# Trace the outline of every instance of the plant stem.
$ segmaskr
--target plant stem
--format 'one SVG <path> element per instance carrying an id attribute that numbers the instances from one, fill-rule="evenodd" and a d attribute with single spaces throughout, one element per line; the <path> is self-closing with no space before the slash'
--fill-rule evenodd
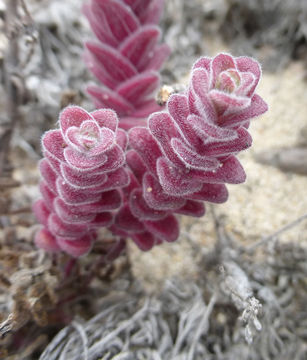
<path id="1" fill-rule="evenodd" d="M 18 89 L 14 80 L 18 71 L 19 59 L 18 36 L 19 31 L 17 27 L 18 11 L 18 4 L 19 0 L 6 0 L 5 30 L 8 40 L 8 44 L 6 54 L 4 58 L 4 80 L 5 92 L 7 95 L 7 108 L 6 112 L 7 116 L 7 122 L 3 126 L 0 135 L 0 177 L 3 173 L 7 165 L 10 145 L 13 132 L 19 117 L 19 111 L 20 97 Z"/>

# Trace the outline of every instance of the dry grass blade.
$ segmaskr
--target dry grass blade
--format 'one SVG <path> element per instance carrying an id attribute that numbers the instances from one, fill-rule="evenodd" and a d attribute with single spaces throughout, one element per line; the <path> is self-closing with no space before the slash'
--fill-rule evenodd
<path id="1" fill-rule="evenodd" d="M 267 236 L 260 240 L 256 242 L 244 249 L 245 251 L 249 252 L 254 250 L 258 247 L 276 238 L 283 233 L 299 224 L 303 221 L 307 219 L 307 214 L 304 214 L 304 215 L 284 226 L 276 231 L 272 234 L 268 236 Z"/>

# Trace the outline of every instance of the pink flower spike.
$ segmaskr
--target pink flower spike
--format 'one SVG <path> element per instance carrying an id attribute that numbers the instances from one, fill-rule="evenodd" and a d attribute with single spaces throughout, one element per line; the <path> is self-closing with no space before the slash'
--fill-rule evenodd
<path id="1" fill-rule="evenodd" d="M 136 183 L 130 190 L 129 205 L 133 214 L 142 220 L 147 230 L 157 236 L 156 244 L 171 238 L 165 233 L 158 235 L 158 231 L 166 231 L 163 225 L 173 213 L 199 217 L 203 216 L 205 209 L 201 201 L 220 203 L 227 201 L 228 195 L 225 183 L 237 184 L 245 181 L 246 176 L 243 168 L 235 155 L 251 146 L 253 140 L 247 130 L 250 119 L 261 114 L 267 110 L 267 105 L 254 91 L 260 75 L 260 68 L 254 60 L 247 58 L 235 58 L 227 54 L 220 54 L 214 58 L 202 58 L 195 63 L 189 85 L 184 93 L 172 95 L 167 102 L 167 111 L 153 113 L 149 118 L 147 128 L 132 128 L 129 133 L 130 146 L 133 150 L 128 153 L 127 161 L 138 182 L 142 183 L 143 194 Z M 164 213 L 162 220 L 157 218 Z"/>
<path id="2" fill-rule="evenodd" d="M 129 176 L 124 167 L 125 156 L 123 151 L 127 145 L 127 136 L 122 130 L 118 130 L 118 120 L 114 111 L 105 109 L 97 111 L 92 114 L 79 107 L 69 106 L 60 113 L 60 121 L 61 129 L 47 132 L 43 138 L 44 153 L 46 157 L 40 164 L 40 169 L 44 178 L 39 187 L 44 198 L 33 204 L 33 209 L 38 219 L 46 228 L 46 234 L 45 238 L 40 235 L 36 241 L 38 245 L 48 249 L 46 238 L 56 249 L 65 251 L 73 256 L 80 256 L 90 250 L 94 237 L 95 229 L 99 227 L 109 227 L 113 221 L 113 211 L 121 207 L 122 201 L 121 188 L 129 184 Z M 116 144 L 117 140 L 120 146 Z"/>
<path id="3" fill-rule="evenodd" d="M 79 107 L 71 106 L 63 110 L 60 116 L 61 129 L 51 131 L 45 134 L 42 142 L 45 158 L 39 166 L 44 179 L 40 186 L 43 198 L 33 205 L 34 212 L 44 227 L 37 235 L 36 244 L 48 250 L 63 251 L 75 257 L 81 256 L 89 251 L 97 236 L 96 230 L 106 226 L 114 235 L 120 237 L 119 246 L 115 245 L 114 256 L 118 255 L 129 236 L 143 252 L 165 241 L 173 243 L 179 236 L 179 226 L 175 214 L 197 217 L 205 215 L 205 202 L 220 203 L 227 201 L 228 193 L 225 184 L 238 184 L 245 181 L 245 171 L 237 158 L 237 154 L 251 146 L 252 138 L 248 131 L 250 120 L 266 111 L 268 106 L 255 92 L 261 73 L 260 65 L 255 60 L 245 57 L 237 58 L 222 53 L 213 58 L 203 57 L 194 64 L 190 82 L 183 93 L 170 96 L 165 111 L 158 111 L 157 103 L 150 97 L 158 82 L 158 74 L 154 71 L 145 71 L 152 55 L 156 56 L 159 31 L 154 25 L 143 25 L 143 20 L 150 21 L 156 17 L 147 11 L 150 7 L 159 13 L 160 0 L 137 1 L 125 0 L 91 0 L 85 11 L 102 44 L 88 43 L 88 62 L 95 60 L 92 65 L 94 73 L 106 81 L 104 88 L 92 86 L 90 90 L 96 104 L 115 109 L 102 109 L 89 113 Z M 137 126 L 136 118 L 142 123 L 149 114 L 147 126 Z M 118 129 L 117 111 L 122 120 L 122 128 Z M 130 23 L 125 29 L 124 19 Z M 113 14 L 114 20 L 107 15 Z M 130 129 L 128 134 L 123 128 Z"/>
<path id="4" fill-rule="evenodd" d="M 100 88 L 92 85 L 87 88 L 96 108 L 111 108 L 116 111 L 120 118 L 119 126 L 124 129 L 128 129 L 138 125 L 143 125 L 144 121 L 152 112 L 160 110 L 154 99 L 154 93 L 159 86 L 160 79 L 158 72 L 170 51 L 166 44 L 160 44 L 160 30 L 158 24 L 163 8 L 163 0 L 134 1 L 126 0 L 90 0 L 84 7 L 84 11 L 98 41 L 86 41 L 85 61 L 89 69 L 101 84 Z M 152 104 L 157 105 L 154 110 Z"/>

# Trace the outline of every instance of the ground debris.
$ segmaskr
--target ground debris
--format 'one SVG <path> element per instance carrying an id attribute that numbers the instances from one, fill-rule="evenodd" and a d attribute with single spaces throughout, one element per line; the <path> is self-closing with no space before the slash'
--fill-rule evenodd
<path id="1" fill-rule="evenodd" d="M 226 42 L 231 45 L 233 51 L 237 54 L 255 56 L 261 61 L 266 69 L 271 71 L 275 71 L 279 70 L 286 65 L 293 59 L 306 59 L 307 49 L 307 4 L 305 0 L 228 0 L 228 8 L 220 28 Z"/>
<path id="2" fill-rule="evenodd" d="M 291 359 L 304 360 L 307 354 L 306 322 L 307 276 L 307 268 L 306 263 L 307 249 L 296 244 L 284 244 L 275 238 L 250 251 L 239 244 L 234 237 L 227 233 L 223 224 L 216 218 L 218 228 L 216 246 L 209 252 L 203 252 L 201 248 L 194 248 L 198 253 L 202 253 L 199 266 L 199 278 L 195 281 L 186 281 L 174 278 L 166 280 L 162 292 L 149 295 L 138 286 L 135 279 L 130 279 L 131 283 L 122 290 L 118 285 L 115 293 L 99 300 L 99 311 L 92 319 L 85 321 L 78 318 L 67 327 L 61 330 L 45 349 L 39 360 L 55 360 L 63 358 L 79 360 L 110 359 L 124 359 L 139 360 L 143 359 L 198 360 L 204 359 L 208 360 Z"/>
<path id="3" fill-rule="evenodd" d="M 255 156 L 257 161 L 264 164 L 274 166 L 282 170 L 282 171 L 300 174 L 303 175 L 307 175 L 307 147 L 295 147 L 291 148 L 278 149 L 274 151 L 260 153 Z"/>

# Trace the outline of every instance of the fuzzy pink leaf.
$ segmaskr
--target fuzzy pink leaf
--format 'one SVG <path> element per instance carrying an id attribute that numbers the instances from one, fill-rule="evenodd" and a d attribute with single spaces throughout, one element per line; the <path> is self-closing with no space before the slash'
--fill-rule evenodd
<path id="1" fill-rule="evenodd" d="M 231 113 L 240 111 L 248 107 L 251 103 L 251 99 L 247 97 L 242 96 L 238 96 L 234 94 L 230 94 L 217 90 L 212 90 L 210 93 L 210 97 L 216 108 L 219 114 L 223 114 L 226 111 Z"/>
<path id="2" fill-rule="evenodd" d="M 191 199 L 203 201 L 206 201 L 214 203 L 223 203 L 227 201 L 228 197 L 228 192 L 226 186 L 223 184 L 211 184 L 205 183 L 200 190 L 192 194 L 188 195 L 188 198 Z"/>
<path id="3" fill-rule="evenodd" d="M 70 127 L 74 126 L 78 128 L 80 127 L 82 123 L 88 120 L 93 120 L 93 119 L 89 113 L 80 107 L 76 106 L 68 106 L 61 112 L 59 118 L 60 126 L 63 136 Z"/>
<path id="4" fill-rule="evenodd" d="M 93 74 L 97 79 L 100 82 L 106 87 L 112 90 L 114 90 L 119 83 L 119 81 L 113 78 L 107 70 L 102 66 L 101 65 L 99 60 L 88 50 L 86 50 L 83 56 L 84 61 L 87 67 Z"/>
<path id="5" fill-rule="evenodd" d="M 147 230 L 152 233 L 157 237 L 164 241 L 171 242 L 176 241 L 179 235 L 179 226 L 178 222 L 174 216 L 173 215 L 169 215 L 163 219 L 156 221 L 145 221 L 144 223 Z"/>
<path id="6" fill-rule="evenodd" d="M 117 209 L 121 206 L 121 197 L 118 191 L 116 190 L 111 190 L 101 194 L 98 199 L 86 204 L 82 204 L 82 208 L 78 205 L 72 206 L 70 206 L 70 208 L 73 213 L 88 214 L 88 213 L 93 214 L 107 211 Z"/>
<path id="7" fill-rule="evenodd" d="M 142 27 L 137 31 L 130 35 L 125 41 L 121 43 L 119 50 L 121 54 L 129 60 L 139 70 L 143 63 L 150 60 L 150 53 L 154 48 L 158 41 L 160 36 L 160 29 L 156 26 L 148 25 Z"/>
<path id="8" fill-rule="evenodd" d="M 128 136 L 126 132 L 127 131 L 121 130 L 123 129 L 118 129 L 116 135 L 116 142 L 120 147 L 123 151 L 125 151 L 128 145 Z"/>
<path id="9" fill-rule="evenodd" d="M 91 115 L 96 121 L 101 128 L 104 127 L 108 128 L 114 132 L 116 132 L 118 123 L 118 119 L 116 114 L 114 110 L 108 109 L 100 109 L 90 113 Z"/>
<path id="10" fill-rule="evenodd" d="M 41 193 L 44 199 L 45 204 L 51 212 L 53 209 L 53 202 L 56 196 L 56 192 L 55 194 L 50 188 L 45 181 L 41 181 L 39 187 Z"/>
<path id="11" fill-rule="evenodd" d="M 221 116 L 219 120 L 222 125 L 232 127 L 238 126 L 246 121 L 255 117 L 261 115 L 267 111 L 268 110 L 268 106 L 267 105 L 264 101 L 259 95 L 256 94 L 252 97 L 250 106 L 234 114 L 233 113 L 229 114 L 225 114 Z"/>
<path id="12" fill-rule="evenodd" d="M 217 169 L 220 163 L 217 159 L 207 156 L 203 156 L 199 155 L 196 151 L 190 148 L 179 139 L 173 138 L 171 141 L 171 145 L 174 151 L 177 155 L 185 164 L 187 168 L 191 168 L 200 169 L 206 171 Z"/>
<path id="13" fill-rule="evenodd" d="M 68 238 L 58 238 L 57 241 L 58 245 L 61 249 L 63 251 L 76 258 L 82 256 L 86 254 L 91 250 L 93 241 L 94 239 L 93 235 L 86 235 L 82 237 L 72 241 Z"/>
<path id="14" fill-rule="evenodd" d="M 55 211 L 59 218 L 60 218 L 67 223 L 81 223 L 90 222 L 94 219 L 95 215 L 90 213 L 86 214 L 82 213 L 80 207 L 73 207 L 69 205 L 66 204 L 61 198 L 57 197 L 54 202 L 54 207 Z"/>
<path id="15" fill-rule="evenodd" d="M 48 222 L 49 214 L 50 216 L 50 211 L 43 200 L 41 199 L 39 200 L 38 200 L 33 204 L 32 209 L 38 221 L 45 226 L 47 226 Z"/>
<path id="16" fill-rule="evenodd" d="M 126 161 L 135 176 L 139 182 L 140 184 L 142 181 L 143 175 L 144 175 L 147 170 L 147 169 L 143 161 L 139 155 L 135 150 L 131 150 L 126 153 Z"/>
<path id="17" fill-rule="evenodd" d="M 233 57 L 227 54 L 221 53 L 212 59 L 210 71 L 211 71 L 211 80 L 210 87 L 213 88 L 216 86 L 217 78 L 218 80 L 218 75 L 222 72 L 229 69 L 235 69 L 236 65 L 235 61 Z"/>
<path id="18" fill-rule="evenodd" d="M 129 233 L 139 233 L 144 231 L 144 227 L 141 221 L 138 220 L 132 213 L 129 206 L 126 204 L 120 209 L 115 218 L 115 222 L 114 223 L 118 228 L 123 230 Z"/>
<path id="19" fill-rule="evenodd" d="M 171 116 L 167 113 L 159 112 L 161 113 L 156 113 L 150 116 L 148 120 L 148 125 L 151 132 L 153 136 L 158 142 L 163 150 L 166 157 L 173 163 L 180 167 L 184 167 L 185 163 L 182 158 L 178 156 L 178 153 L 176 153 L 171 145 L 172 138 L 182 138 L 181 134 L 178 128 L 174 122 Z"/>
<path id="20" fill-rule="evenodd" d="M 148 251 L 155 245 L 156 241 L 154 235 L 149 232 L 141 232 L 143 233 L 138 233 L 131 235 L 132 240 L 133 240 L 138 247 L 143 251 Z"/>
<path id="21" fill-rule="evenodd" d="M 195 180 L 191 173 L 192 170 L 186 169 L 186 171 L 183 171 L 175 166 L 167 160 L 162 157 L 157 160 L 157 169 L 160 183 L 165 193 L 170 195 L 177 196 L 181 196 L 191 194 L 201 189 L 201 182 L 197 179 Z M 202 173 L 202 171 L 199 172 Z"/>
<path id="22" fill-rule="evenodd" d="M 154 176 L 149 173 L 145 173 L 143 180 L 143 195 L 146 202 L 151 208 L 158 210 L 166 211 L 173 210 L 180 208 L 185 205 L 185 201 L 182 197 L 172 196 L 168 195 L 170 194 L 165 193 L 158 181 Z"/>
<path id="23" fill-rule="evenodd" d="M 158 71 L 161 67 L 170 54 L 171 52 L 169 46 L 165 44 L 160 44 L 162 45 L 157 45 L 153 51 L 148 54 L 148 58 L 146 62 L 142 61 L 139 65 L 139 71 L 143 71 L 154 70 Z"/>
<path id="24" fill-rule="evenodd" d="M 38 231 L 35 235 L 35 239 L 34 239 L 36 246 L 45 250 L 49 252 L 57 252 L 61 250 L 55 238 L 47 229 L 43 228 Z"/>
<path id="25" fill-rule="evenodd" d="M 145 120 L 152 112 L 160 110 L 152 95 L 153 91 L 157 89 L 159 82 L 158 72 L 170 51 L 166 44 L 158 44 L 160 36 L 160 30 L 156 25 L 160 17 L 163 7 L 164 0 L 136 0 L 132 1 L 126 0 L 89 0 L 89 4 L 84 6 L 84 12 L 88 18 L 92 28 L 99 41 L 90 41 L 86 43 L 87 50 L 84 57 L 88 67 L 104 87 L 89 86 L 88 89 L 96 108 L 113 108 L 120 117 L 120 127 L 127 130 L 137 125 L 146 125 Z"/>
<path id="26" fill-rule="evenodd" d="M 206 154 L 211 157 L 222 156 L 228 155 L 234 153 L 244 150 L 250 147 L 252 143 L 252 139 L 248 131 L 244 128 L 239 128 L 235 133 L 236 136 L 231 138 L 230 136 L 229 138 L 225 137 L 224 139 L 218 138 L 213 139 L 211 138 L 208 139 L 207 143 L 205 142 L 201 147 L 201 153 Z"/>
<path id="27" fill-rule="evenodd" d="M 107 227 L 111 225 L 113 222 L 113 217 L 111 213 L 109 212 L 105 212 L 97 214 L 93 220 L 90 225 L 94 227 L 95 228 Z"/>
<path id="28" fill-rule="evenodd" d="M 57 188 L 58 192 L 61 197 L 67 204 L 72 205 L 78 204 L 81 205 L 88 204 L 94 202 L 97 198 L 97 194 L 95 193 L 90 193 L 86 192 L 83 190 L 77 189 L 73 187 L 58 177 L 57 182 Z"/>
<path id="29" fill-rule="evenodd" d="M 133 110 L 133 106 L 126 100 L 121 96 L 115 92 L 112 91 L 105 88 L 100 88 L 94 85 L 87 87 L 87 89 L 88 93 L 96 100 L 99 107 L 108 107 L 113 109 L 120 115 L 126 113 L 131 113 Z"/>
<path id="30" fill-rule="evenodd" d="M 246 176 L 243 168 L 238 159 L 234 156 L 230 156 L 216 171 L 209 172 L 205 172 L 197 170 L 192 169 L 190 172 L 190 176 L 194 179 L 202 182 L 211 183 L 220 183 L 237 184 L 242 183 L 246 180 Z"/>
<path id="31" fill-rule="evenodd" d="M 138 127 L 133 127 L 129 132 L 129 142 L 131 147 L 138 152 L 138 153 L 142 158 L 149 171 L 155 172 L 156 170 L 155 168 L 157 160 L 162 154 L 160 149 L 157 143 L 148 130 L 149 129 Z"/>
<path id="32" fill-rule="evenodd" d="M 140 189 L 135 189 L 131 192 L 130 197 L 130 201 L 129 203 L 132 214 L 139 219 L 144 220 L 158 220 L 163 218 L 168 214 L 164 211 L 156 210 L 150 207 L 149 207 L 144 198 L 143 195 L 142 189 L 138 188 Z"/>
<path id="33" fill-rule="evenodd" d="M 101 186 L 96 188 L 100 191 L 107 192 L 108 192 L 115 189 L 120 188 L 126 187 L 129 183 L 130 180 L 127 171 L 121 167 L 109 173 L 108 174 L 108 178 L 106 182 Z M 91 189 L 88 190 L 92 191 Z"/>
<path id="34" fill-rule="evenodd" d="M 248 96 L 252 96 L 257 86 L 261 76 L 261 69 L 259 63 L 250 57 L 243 56 L 241 57 L 236 58 L 236 65 L 239 71 L 242 72 L 251 72 L 255 77 L 255 81 L 253 85 L 249 91 Z"/>
<path id="35" fill-rule="evenodd" d="M 116 0 L 103 0 L 105 1 L 94 0 L 92 3 L 92 10 L 94 14 L 97 14 L 97 17 L 102 15 L 103 12 L 104 17 L 108 22 L 108 27 L 105 25 L 110 31 L 118 41 L 121 41 L 135 31 L 139 26 L 139 22 L 137 18 L 129 8 L 122 1 Z"/>
<path id="36" fill-rule="evenodd" d="M 85 14 L 88 19 L 92 29 L 95 34 L 100 41 L 109 45 L 115 47 L 117 46 L 119 42 L 112 33 L 109 27 L 108 21 L 103 11 L 100 11 L 95 13 L 92 8 L 92 4 L 84 4 L 83 9 L 84 14 Z"/>
<path id="37" fill-rule="evenodd" d="M 108 178 L 107 174 L 103 173 L 96 173 L 92 174 L 91 172 L 82 172 L 76 169 L 72 168 L 63 162 L 61 165 L 61 173 L 64 180 L 73 186 L 80 187 L 85 187 L 98 186 L 105 183 L 106 182 Z"/>
<path id="38" fill-rule="evenodd" d="M 55 172 L 47 159 L 42 159 L 39 163 L 39 168 L 40 172 L 46 183 L 52 192 L 55 193 L 57 192 L 56 186 L 56 182 L 57 176 L 56 172 Z"/>
<path id="39" fill-rule="evenodd" d="M 42 147 L 44 152 L 48 152 L 52 157 L 60 161 L 65 161 L 64 154 L 64 149 L 66 145 L 60 130 L 51 130 L 47 132 L 43 135 L 42 142 Z"/>
<path id="40" fill-rule="evenodd" d="M 137 110 L 136 108 L 131 115 L 132 116 L 139 119 L 146 116 L 146 117 L 153 113 L 154 112 L 159 111 L 161 110 L 161 106 L 158 105 L 155 99 L 145 99 L 142 103 L 138 104 Z M 141 124 L 137 123 L 136 122 L 134 126 L 141 126 Z"/>
<path id="41" fill-rule="evenodd" d="M 150 71 L 151 72 L 144 72 L 122 83 L 117 89 L 118 94 L 126 98 L 129 102 L 133 102 L 136 106 L 137 105 L 142 102 L 145 97 L 153 92 L 157 87 L 159 83 L 160 79 L 158 74 Z"/>
<path id="42" fill-rule="evenodd" d="M 142 119 L 132 116 L 130 117 L 121 117 L 120 125 L 121 129 L 128 131 L 129 130 L 135 126 L 141 126 L 145 127 L 146 126 L 146 122 L 145 119 Z"/>
<path id="43" fill-rule="evenodd" d="M 87 233 L 88 229 L 88 226 L 84 223 L 66 223 L 59 218 L 56 214 L 51 214 L 48 219 L 48 228 L 53 235 L 61 237 L 68 237 L 73 239 L 74 238 L 78 236 L 82 236 L 82 235 Z"/>
<path id="44" fill-rule="evenodd" d="M 151 0 L 148 6 L 144 8 L 142 13 L 140 14 L 139 15 L 140 19 L 143 24 L 157 24 L 161 16 L 161 14 L 163 10 L 164 0 Z"/>
<path id="45" fill-rule="evenodd" d="M 192 200 L 188 200 L 185 205 L 181 208 L 175 211 L 178 214 L 186 215 L 187 216 L 200 217 L 204 216 L 205 212 L 205 208 L 204 204 L 198 201 Z"/>
<path id="46" fill-rule="evenodd" d="M 64 153 L 65 161 L 72 167 L 77 169 L 89 171 L 90 170 L 100 168 L 106 163 L 108 158 L 106 154 L 104 153 L 101 154 L 97 156 L 87 156 L 86 152 L 85 154 L 79 152 L 69 147 L 64 149 Z"/>
<path id="47" fill-rule="evenodd" d="M 192 73 L 191 86 L 191 90 L 189 94 L 189 100 L 190 106 L 194 105 L 199 113 L 204 119 L 206 121 L 214 122 L 216 118 L 216 110 L 212 103 L 212 102 L 209 96 L 209 75 L 205 69 L 196 68 Z"/>
<path id="48" fill-rule="evenodd" d="M 211 62 L 212 59 L 208 57 L 201 57 L 201 58 L 197 60 L 194 64 L 192 68 L 192 70 L 196 69 L 201 68 L 205 69 L 208 73 L 210 72 L 210 68 Z"/>
<path id="49" fill-rule="evenodd" d="M 92 54 L 98 60 L 100 65 L 106 70 L 115 81 L 121 82 L 126 80 L 133 76 L 137 75 L 137 71 L 135 67 L 131 63 L 128 59 L 127 59 L 118 51 L 107 45 L 91 42 L 87 42 L 86 45 L 88 49 Z"/>

